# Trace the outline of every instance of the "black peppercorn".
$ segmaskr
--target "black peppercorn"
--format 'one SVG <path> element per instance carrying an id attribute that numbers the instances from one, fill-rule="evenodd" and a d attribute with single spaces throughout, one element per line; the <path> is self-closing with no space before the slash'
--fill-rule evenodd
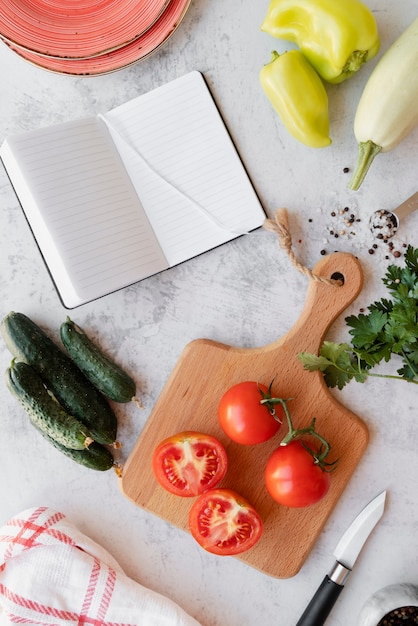
<path id="1" fill-rule="evenodd" d="M 408 606 L 395 609 L 389 613 L 384 616 L 379 622 L 377 626 L 402 626 L 400 625 L 409 626 L 418 625 L 418 607 Z"/>

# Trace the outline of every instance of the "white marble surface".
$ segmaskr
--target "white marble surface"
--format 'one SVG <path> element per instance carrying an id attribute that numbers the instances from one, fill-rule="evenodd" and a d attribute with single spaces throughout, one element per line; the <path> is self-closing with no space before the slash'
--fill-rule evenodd
<path id="1" fill-rule="evenodd" d="M 85 532 L 112 552 L 131 577 L 175 599 L 205 626 L 290 626 L 295 623 L 320 581 L 333 564 L 332 550 L 353 516 L 382 489 L 389 489 L 387 512 L 360 557 L 344 591 L 327 622 L 332 626 L 356 626 L 361 606 L 372 593 L 383 586 L 400 582 L 418 583 L 418 553 L 416 549 L 418 518 L 417 389 L 404 383 L 375 380 L 362 385 L 353 382 L 342 392 L 334 391 L 338 399 L 363 418 L 371 431 L 370 445 L 305 564 L 295 577 L 285 580 L 271 578 L 232 558 L 220 558 L 204 553 L 187 534 L 141 510 L 121 496 L 114 473 L 99 474 L 81 468 L 53 450 L 31 428 L 17 404 L 1 384 L 0 523 L 31 505 L 47 505 L 64 511 Z M 296 142 L 282 127 L 259 87 L 258 73 L 273 48 L 284 50 L 286 46 L 259 31 L 268 1 L 224 0 L 193 0 L 184 21 L 163 49 L 140 64 L 105 76 L 89 78 L 56 75 L 30 65 L 0 45 L 0 141 L 5 135 L 106 110 L 195 68 L 204 73 L 267 212 L 284 205 L 289 211 L 296 253 L 302 262 L 313 267 L 322 249 L 350 251 L 359 256 L 365 273 L 365 289 L 349 310 L 354 313 L 385 293 L 380 279 L 387 264 L 380 247 L 372 257 L 366 219 L 375 208 L 393 208 L 417 190 L 417 131 L 391 153 L 378 156 L 359 192 L 348 192 L 345 167 L 353 167 L 357 153 L 352 121 L 359 95 L 376 61 L 371 61 L 354 79 L 329 89 L 332 147 L 313 151 Z M 136 376 L 146 410 L 118 409 L 123 458 L 129 453 L 184 345 L 194 338 L 207 337 L 238 346 L 260 346 L 275 340 L 295 324 L 304 301 L 308 280 L 293 268 L 272 234 L 260 230 L 172 270 L 76 310 L 72 316 L 87 329 L 98 333 L 111 352 Z M 44 326 L 56 330 L 66 314 L 58 299 L 3 169 L 0 173 L 0 255 L 1 317 L 11 310 L 23 311 Z M 383 51 L 416 16 L 416 0 L 368 0 L 378 22 Z M 356 236 L 334 238 L 327 233 L 335 224 L 330 212 L 348 206 L 362 220 L 355 225 Z M 398 234 L 397 247 L 406 241 L 418 247 L 418 213 L 411 215 Z M 330 331 L 330 338 L 345 339 L 344 321 L 339 320 Z M 0 346 L 0 364 L 4 371 L 11 356 Z"/>

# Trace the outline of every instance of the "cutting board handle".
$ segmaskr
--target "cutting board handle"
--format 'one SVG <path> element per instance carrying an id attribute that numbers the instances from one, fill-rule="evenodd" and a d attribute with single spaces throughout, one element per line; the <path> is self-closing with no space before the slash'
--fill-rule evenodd
<path id="1" fill-rule="evenodd" d="M 282 344 L 293 343 L 300 344 L 300 337 L 304 337 L 303 351 L 317 352 L 330 326 L 337 318 L 355 299 L 362 289 L 363 283 L 363 274 L 361 266 L 357 258 L 350 253 L 336 252 L 322 258 L 315 266 L 313 270 L 313 274 L 329 279 L 334 278 L 343 280 L 343 285 L 335 285 L 310 279 L 305 305 L 296 325 L 278 342 Z"/>

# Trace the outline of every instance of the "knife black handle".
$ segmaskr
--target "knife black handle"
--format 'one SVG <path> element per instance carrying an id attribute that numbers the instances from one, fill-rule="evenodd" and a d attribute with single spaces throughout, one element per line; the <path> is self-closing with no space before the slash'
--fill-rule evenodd
<path id="1" fill-rule="evenodd" d="M 325 622 L 330 612 L 344 587 L 341 585 L 336 583 L 327 575 L 323 580 L 298 622 L 296 626 L 322 626 Z"/>

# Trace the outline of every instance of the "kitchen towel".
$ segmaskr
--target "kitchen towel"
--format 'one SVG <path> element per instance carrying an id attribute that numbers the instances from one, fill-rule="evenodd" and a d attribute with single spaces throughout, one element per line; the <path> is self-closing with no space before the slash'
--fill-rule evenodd
<path id="1" fill-rule="evenodd" d="M 118 563 L 107 551 L 77 529 L 61 512 L 46 507 L 30 508 L 10 519 L 0 530 L 0 626 L 16 624 L 67 626 L 200 626 L 198 622 L 186 613 L 174 602 L 160 594 L 145 587 L 126 576 Z"/>

